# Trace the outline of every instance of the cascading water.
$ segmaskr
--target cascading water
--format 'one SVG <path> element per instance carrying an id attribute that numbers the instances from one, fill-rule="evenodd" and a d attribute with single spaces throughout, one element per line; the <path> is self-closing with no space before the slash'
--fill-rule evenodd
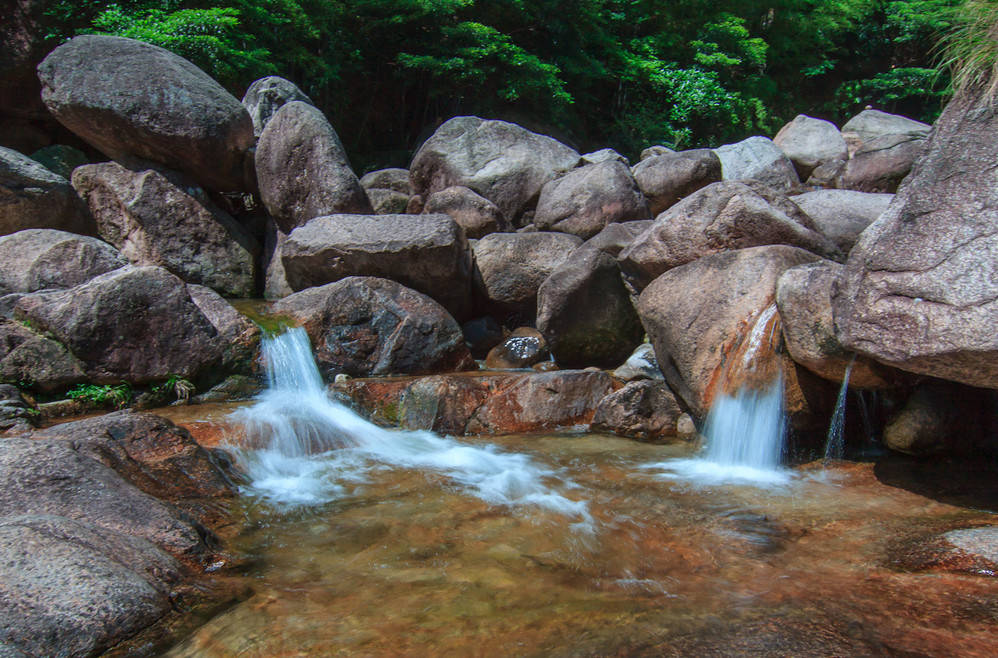
<path id="1" fill-rule="evenodd" d="M 300 328 L 293 328 L 280 335 L 265 339 L 262 345 L 269 385 L 254 405 L 234 414 L 246 429 L 247 446 L 238 450 L 250 481 L 247 491 L 273 504 L 292 506 L 329 502 L 343 496 L 348 489 L 363 484 L 367 470 L 387 466 L 417 469 L 441 474 L 471 494 L 490 504 L 540 508 L 574 518 L 580 526 L 590 527 L 592 520 L 586 501 L 570 500 L 549 485 L 559 484 L 563 490 L 574 486 L 523 454 L 501 452 L 493 446 L 476 447 L 424 431 L 390 431 L 374 425 L 328 398 L 313 358 L 307 334 Z"/>
<path id="2" fill-rule="evenodd" d="M 835 409 L 831 420 L 828 432 L 824 457 L 825 462 L 844 459 L 844 440 L 845 410 L 850 376 L 855 360 L 855 355 L 847 367 L 838 396 Z"/>

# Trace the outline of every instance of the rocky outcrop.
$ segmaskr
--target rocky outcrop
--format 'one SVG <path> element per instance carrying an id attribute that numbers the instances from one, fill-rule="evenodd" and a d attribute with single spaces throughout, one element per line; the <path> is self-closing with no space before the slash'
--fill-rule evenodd
<path id="1" fill-rule="evenodd" d="M 74 287 L 102 274 L 127 265 L 128 261 L 116 250 L 106 243 L 91 237 L 82 236 L 62 231 L 46 229 L 30 229 L 0 237 L 0 293 L 33 292 L 45 289 L 60 289 Z"/>
<path id="2" fill-rule="evenodd" d="M 453 186 L 432 194 L 424 202 L 422 213 L 431 214 L 446 214 L 462 227 L 467 237 L 471 239 L 478 239 L 495 232 L 510 232 L 512 227 L 495 204 L 466 187 L 460 186 Z"/>
<path id="3" fill-rule="evenodd" d="M 223 191 L 244 190 L 244 157 L 254 142 L 252 122 L 244 107 L 209 76 L 188 61 L 162 48 L 138 41 L 117 37 L 86 35 L 76 37 L 56 48 L 38 67 L 43 99 L 47 107 L 60 122 L 89 143 L 112 158 L 135 156 L 157 162 L 188 175 L 206 187 Z"/>
<path id="4" fill-rule="evenodd" d="M 849 157 L 846 141 L 837 127 L 830 122 L 799 114 L 793 121 L 785 125 L 772 140 L 786 155 L 794 165 L 800 180 L 807 180 L 815 168 L 827 162 Z"/>
<path id="5" fill-rule="evenodd" d="M 982 266 L 998 260 L 998 240 L 993 227 L 998 221 L 998 191 L 989 181 L 996 156 L 993 141 L 980 138 L 998 128 L 998 121 L 983 94 L 964 92 L 954 98 L 937 121 L 925 153 L 886 212 L 864 232 L 849 257 L 833 299 L 837 334 L 845 347 L 897 368 L 983 387 L 998 388 L 998 334 L 993 330 L 998 320 L 998 283 L 993 266 Z"/>
<path id="6" fill-rule="evenodd" d="M 816 225 L 792 200 L 757 182 L 738 182 L 732 181 L 712 184 L 695 193 L 659 216 L 651 227 L 620 253 L 619 264 L 631 284 L 639 291 L 662 273 L 710 254 L 765 245 L 782 244 L 801 248 L 836 261 L 843 257 L 838 247 L 822 234 Z"/>
<path id="7" fill-rule="evenodd" d="M 320 110 L 299 100 L 284 104 L 271 118 L 258 141 L 255 157 L 256 173 L 262 201 L 283 232 L 288 233 L 316 217 L 338 213 L 372 214 L 373 210 L 365 191 L 351 168 L 345 151 L 337 134 Z"/>
<path id="8" fill-rule="evenodd" d="M 581 239 L 567 234 L 538 232 L 513 234 L 499 233 L 491 234 L 478 241 L 474 246 L 475 265 L 475 287 L 484 311 L 491 314 L 507 325 L 532 324 L 536 315 L 538 289 L 547 277 L 565 261 L 573 250 L 582 243 Z"/>
<path id="9" fill-rule="evenodd" d="M 281 247 L 281 260 L 289 286 L 295 291 L 336 281 L 349 276 L 367 276 L 391 279 L 433 298 L 460 320 L 470 317 L 471 260 L 467 241 L 461 228 L 447 215 L 395 215 L 373 216 L 335 215 L 316 218 L 291 233 Z"/>
<path id="10" fill-rule="evenodd" d="M 651 213 L 653 217 L 668 209 L 684 198 L 709 184 L 722 181 L 722 165 L 717 155 L 709 149 L 699 149 L 676 153 L 671 152 L 644 158 L 633 169 L 634 177 L 641 191 L 648 200 Z"/>
<path id="11" fill-rule="evenodd" d="M 723 181 L 734 181 L 755 180 L 780 191 L 785 191 L 799 184 L 800 181 L 793 164 L 776 144 L 768 138 L 760 136 L 754 136 L 737 143 L 723 146 L 713 150 L 722 162 Z"/>
<path id="12" fill-rule="evenodd" d="M 629 169 L 624 163 L 612 160 L 578 168 L 560 178 L 545 184 L 541 190 L 533 222 L 539 229 L 567 233 L 585 239 L 592 237 L 611 223 L 650 219 L 648 206 Z"/>
<path id="13" fill-rule="evenodd" d="M 296 101 L 313 104 L 310 98 L 292 82 L 278 76 L 267 76 L 252 83 L 244 95 L 241 102 L 248 112 L 253 124 L 254 135 L 259 138 L 270 119 L 281 107 L 290 102 Z"/>
<path id="14" fill-rule="evenodd" d="M 371 277 L 348 277 L 339 281 L 293 294 L 274 305 L 274 313 L 292 317 L 303 326 L 311 339 L 320 369 L 328 377 L 343 373 L 352 376 L 399 374 L 425 374 L 476 369 L 460 328 L 444 308 L 428 297 L 392 281 Z"/>
<path id="15" fill-rule="evenodd" d="M 551 138 L 533 133 L 515 124 L 499 121 L 491 121 L 472 116 L 450 118 L 417 151 L 410 166 L 411 193 L 426 198 L 431 194 L 455 185 L 468 187 L 497 205 L 507 219 L 514 222 L 532 205 L 544 184 L 575 167 L 581 158 L 577 152 Z"/>
<path id="16" fill-rule="evenodd" d="M 658 382 L 645 380 L 628 383 L 624 388 L 609 395 L 598 404 L 590 427 L 591 431 L 607 432 L 640 440 L 658 442 L 677 435 L 677 420 L 683 412 L 678 403 L 675 396 L 664 382 Z"/>
<path id="17" fill-rule="evenodd" d="M 862 232 L 884 212 L 894 198 L 894 194 L 880 194 L 846 190 L 829 189 L 812 191 L 791 198 L 814 222 L 824 235 L 834 242 L 845 255 L 849 253 Z"/>
<path id="18" fill-rule="evenodd" d="M 27 229 L 48 228 L 88 234 L 93 232 L 93 227 L 85 213 L 85 208 L 67 180 L 20 153 L 0 146 L 0 236 Z"/>
<path id="19" fill-rule="evenodd" d="M 836 184 L 838 188 L 874 193 L 894 193 L 902 181 L 910 172 L 914 163 L 921 155 L 924 149 L 925 139 L 908 135 L 887 135 L 865 142 L 843 168 L 836 178 Z"/>
<path id="20" fill-rule="evenodd" d="M 161 167 L 152 168 L 145 163 L 108 163 L 80 166 L 73 173 L 73 185 L 89 206 L 101 238 L 114 246 L 133 264 L 161 266 L 188 282 L 204 285 L 230 297 L 253 297 L 256 293 L 257 258 L 260 252 L 259 244 L 236 220 L 216 206 L 199 187 L 181 175 Z"/>

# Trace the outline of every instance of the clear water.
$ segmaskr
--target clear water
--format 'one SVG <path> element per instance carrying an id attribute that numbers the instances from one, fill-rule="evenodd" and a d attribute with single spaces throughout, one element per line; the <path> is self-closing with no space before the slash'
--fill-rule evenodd
<path id="1" fill-rule="evenodd" d="M 850 376 L 855 360 L 855 355 L 847 367 L 838 395 L 836 404 L 830 424 L 827 436 L 824 458 L 826 462 L 833 460 L 840 460 L 844 458 L 844 446 L 845 412 Z"/>

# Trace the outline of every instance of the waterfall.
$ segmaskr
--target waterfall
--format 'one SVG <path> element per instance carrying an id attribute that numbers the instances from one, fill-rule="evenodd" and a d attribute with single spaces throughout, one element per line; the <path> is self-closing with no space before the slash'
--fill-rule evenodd
<path id="1" fill-rule="evenodd" d="M 841 460 L 844 456 L 844 434 L 845 412 L 850 375 L 855 361 L 855 354 L 846 369 L 828 431 L 824 459 L 826 463 L 832 460 Z"/>
<path id="2" fill-rule="evenodd" d="M 583 525 L 592 523 L 586 502 L 571 500 L 557 491 L 575 486 L 525 455 L 500 451 L 494 446 L 473 446 L 424 431 L 390 431 L 373 424 L 327 397 L 305 330 L 295 327 L 280 335 L 264 339 L 262 349 L 269 385 L 252 406 L 235 412 L 235 417 L 246 429 L 245 445 L 236 450 L 251 482 L 245 491 L 276 505 L 297 506 L 331 502 L 365 482 L 370 471 L 387 466 L 439 473 L 468 493 L 490 504 L 541 508 L 573 518 Z"/>

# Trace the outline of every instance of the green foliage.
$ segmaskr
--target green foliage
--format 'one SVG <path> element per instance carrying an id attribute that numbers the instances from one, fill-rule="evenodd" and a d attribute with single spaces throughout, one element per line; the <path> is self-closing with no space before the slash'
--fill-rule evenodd
<path id="1" fill-rule="evenodd" d="M 86 402 L 100 407 L 111 406 L 120 409 L 129 405 L 134 397 L 131 388 L 126 382 L 118 385 L 104 385 L 82 384 L 76 386 L 67 393 L 67 398 Z"/>
<path id="2" fill-rule="evenodd" d="M 176 375 L 171 375 L 166 381 L 159 385 L 152 387 L 152 393 L 157 397 L 165 401 L 177 401 L 183 404 L 188 404 L 190 396 L 194 393 L 196 389 L 193 383 L 187 379 Z"/>
<path id="3" fill-rule="evenodd" d="M 955 15 L 955 27 L 942 41 L 942 49 L 945 67 L 951 71 L 954 86 L 958 89 L 973 88 L 983 88 L 988 96 L 993 98 L 998 90 L 998 3 L 993 0 L 967 0 Z"/>

